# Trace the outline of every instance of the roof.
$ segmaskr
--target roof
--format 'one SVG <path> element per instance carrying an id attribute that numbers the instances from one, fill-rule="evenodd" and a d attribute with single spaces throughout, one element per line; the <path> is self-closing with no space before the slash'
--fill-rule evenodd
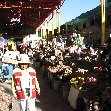
<path id="1" fill-rule="evenodd" d="M 25 25 L 26 27 L 29 26 L 35 28 L 39 27 L 52 12 L 60 6 L 61 6 L 64 1 L 65 0 L 0 0 L 0 26 L 2 26 L 2 30 L 4 30 L 3 26 L 4 27 L 9 28 L 15 28 L 14 24 L 16 23 L 16 25 Z"/>

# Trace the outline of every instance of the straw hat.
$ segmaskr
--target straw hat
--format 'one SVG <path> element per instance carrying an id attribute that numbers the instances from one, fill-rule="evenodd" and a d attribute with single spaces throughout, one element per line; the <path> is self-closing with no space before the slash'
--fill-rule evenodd
<path id="1" fill-rule="evenodd" d="M 30 64 L 31 63 L 27 54 L 20 54 L 20 61 L 18 61 L 18 64 L 27 63 L 25 64 Z"/>

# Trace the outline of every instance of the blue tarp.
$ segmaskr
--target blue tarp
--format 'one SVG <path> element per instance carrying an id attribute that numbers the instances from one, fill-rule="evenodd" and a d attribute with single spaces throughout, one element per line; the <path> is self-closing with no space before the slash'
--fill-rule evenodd
<path id="1" fill-rule="evenodd" d="M 7 45 L 8 41 L 9 40 L 0 38 L 0 48 L 3 48 L 3 45 Z M 4 42 L 4 43 L 3 44 L 3 42 Z"/>
<path id="2" fill-rule="evenodd" d="M 3 75 L 4 75 L 5 78 L 11 78 L 13 74 L 13 68 L 14 70 L 13 66 L 7 66 L 3 65 L 5 66 L 2 65 L 2 70 L 1 70 Z"/>

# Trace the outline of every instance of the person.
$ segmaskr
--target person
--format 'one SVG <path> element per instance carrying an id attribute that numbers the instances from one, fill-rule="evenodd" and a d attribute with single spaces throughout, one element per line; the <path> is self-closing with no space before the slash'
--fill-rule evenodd
<path id="1" fill-rule="evenodd" d="M 15 45 L 13 41 L 12 42 L 12 37 L 10 40 L 9 38 L 8 45 L 8 50 L 13 51 L 14 49 L 14 45 Z"/>
<path id="2" fill-rule="evenodd" d="M 20 54 L 20 61 L 18 61 L 18 65 L 19 67 L 14 69 L 13 73 L 12 82 L 12 93 L 15 99 L 17 99 L 19 102 L 20 107 L 20 111 L 26 111 L 27 107 L 29 111 L 33 111 L 37 110 L 35 108 L 35 101 L 37 94 L 36 96 L 37 92 L 40 96 L 40 89 L 39 84 L 36 77 L 36 73 L 34 69 L 30 67 L 29 68 L 30 63 L 29 58 L 27 54 Z"/>

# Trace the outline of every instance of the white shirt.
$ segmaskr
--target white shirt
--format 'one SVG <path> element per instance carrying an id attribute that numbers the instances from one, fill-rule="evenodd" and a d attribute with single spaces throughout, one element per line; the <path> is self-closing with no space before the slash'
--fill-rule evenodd
<path id="1" fill-rule="evenodd" d="M 22 71 L 21 82 L 21 86 L 23 89 L 28 88 L 30 88 L 31 84 L 31 78 L 30 74 L 27 73 L 30 73 L 26 70 L 24 71 Z"/>

